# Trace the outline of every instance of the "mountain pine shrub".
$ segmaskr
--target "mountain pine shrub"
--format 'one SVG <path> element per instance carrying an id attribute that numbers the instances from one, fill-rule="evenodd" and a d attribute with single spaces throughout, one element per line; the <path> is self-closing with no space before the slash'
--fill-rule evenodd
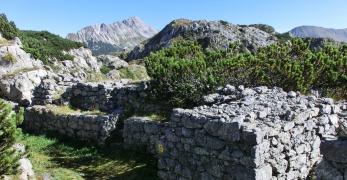
<path id="1" fill-rule="evenodd" d="M 12 106 L 8 104 L 4 101 L 0 99 L 0 166 L 0 174 L 11 174 L 15 172 L 17 168 L 20 156 L 13 147 L 14 143 L 16 142 L 16 138 L 18 137 L 20 133 L 20 129 L 17 128 L 17 124 L 18 125 L 22 122 L 23 118 L 23 109 L 20 110 L 18 114 L 17 114 L 13 111 Z"/>
<path id="2" fill-rule="evenodd" d="M 5 14 L 0 14 L 0 32 L 4 38 L 9 40 L 14 38 L 14 37 L 18 36 L 19 32 L 17 28 L 16 27 L 15 23 L 13 21 L 9 21 L 6 16 Z"/>
<path id="3" fill-rule="evenodd" d="M 84 46 L 83 44 L 69 40 L 63 38 L 59 36 L 46 31 L 21 31 L 20 37 L 22 41 L 23 45 L 23 49 L 28 53 L 32 54 L 36 59 L 42 60 L 46 64 L 50 64 L 49 60 L 72 60 L 75 58 L 68 54 L 64 54 L 63 51 L 68 51 L 71 49 L 76 49 Z"/>
<path id="4" fill-rule="evenodd" d="M 304 93 L 313 88 L 321 90 L 331 96 L 342 98 L 347 98 L 347 92 L 344 90 L 347 84 L 347 46 L 338 46 L 328 45 L 323 47 L 318 50 L 311 50 L 310 43 L 300 39 L 291 39 L 290 41 L 280 42 L 261 49 L 257 52 L 253 54 L 245 52 L 241 46 L 237 43 L 231 44 L 229 48 L 225 50 L 208 51 L 201 48 L 196 42 L 188 41 L 183 41 L 175 43 L 169 48 L 165 48 L 148 56 L 145 61 L 149 76 L 152 78 L 153 93 L 158 97 L 165 98 L 174 106 L 190 107 L 198 104 L 204 95 L 211 92 L 218 86 L 222 86 L 226 84 L 231 84 L 236 86 L 242 84 L 248 86 L 257 86 L 261 85 L 282 87 L 286 90 L 291 90 L 300 91 Z"/>

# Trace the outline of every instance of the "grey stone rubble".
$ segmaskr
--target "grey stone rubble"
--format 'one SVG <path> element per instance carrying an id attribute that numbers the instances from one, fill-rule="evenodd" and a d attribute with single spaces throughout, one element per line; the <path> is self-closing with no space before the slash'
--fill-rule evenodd
<path id="1" fill-rule="evenodd" d="M 330 135 L 336 135 L 336 130 L 341 119 L 339 115 L 343 109 L 343 105 L 335 104 L 332 99 L 301 95 L 297 92 L 285 92 L 279 88 L 268 89 L 267 87 L 245 88 L 243 86 L 235 87 L 229 85 L 221 89 L 219 93 L 207 96 L 203 99 L 211 106 L 206 105 L 190 109 L 174 109 L 169 121 L 165 123 L 149 122 L 148 119 L 134 118 L 125 121 L 123 132 L 125 146 L 137 146 L 147 144 L 147 148 L 158 157 L 158 176 L 163 179 L 296 179 L 305 179 L 314 166 L 321 158 L 320 150 L 321 138 Z"/>
<path id="2" fill-rule="evenodd" d="M 347 127 L 347 108 L 346 104 L 341 104 L 342 110 L 339 114 L 339 126 L 337 130 L 337 136 L 329 136 L 324 138 L 321 144 L 321 153 L 323 154 L 323 158 L 321 162 L 317 166 L 316 174 L 318 179 L 325 180 L 345 180 L 347 177 Z"/>
<path id="3" fill-rule="evenodd" d="M 107 115 L 86 115 L 77 113 L 75 114 L 57 114 L 45 106 L 36 105 L 31 107 L 27 108 L 25 112 L 25 121 L 22 123 L 25 129 L 32 132 L 41 133 L 53 132 L 80 140 L 85 141 L 96 143 L 100 145 L 104 145 L 105 141 L 116 128 L 119 118 L 121 112 L 111 114 Z"/>

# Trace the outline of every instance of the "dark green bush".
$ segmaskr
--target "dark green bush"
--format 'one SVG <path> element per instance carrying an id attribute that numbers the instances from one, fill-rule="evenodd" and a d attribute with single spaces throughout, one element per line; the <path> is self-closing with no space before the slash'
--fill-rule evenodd
<path id="1" fill-rule="evenodd" d="M 16 27 L 15 23 L 12 21 L 8 21 L 8 20 L 5 14 L 0 14 L 0 32 L 4 38 L 9 40 L 14 38 L 14 37 L 18 36 L 19 33 L 17 28 Z"/>
<path id="2" fill-rule="evenodd" d="M 227 21 L 221 20 L 219 21 L 222 25 L 227 26 L 229 23 Z"/>
<path id="3" fill-rule="evenodd" d="M 275 29 L 271 26 L 266 24 L 252 24 L 247 26 L 252 27 L 254 27 L 259 29 L 270 34 L 271 34 L 275 33 Z"/>
<path id="4" fill-rule="evenodd" d="M 173 44 L 171 48 L 164 49 L 158 52 L 151 54 L 145 61 L 148 73 L 153 79 L 152 83 L 154 94 L 167 98 L 172 104 L 177 104 L 185 106 L 187 102 L 191 101 L 196 102 L 196 99 L 200 98 L 202 93 L 206 93 L 209 88 L 207 87 L 208 81 L 214 81 L 208 78 L 208 67 L 205 61 L 205 56 L 201 47 L 196 42 L 185 41 L 185 42 Z"/>
<path id="5" fill-rule="evenodd" d="M 23 45 L 23 49 L 27 52 L 33 55 L 36 59 L 40 59 L 46 64 L 48 64 L 50 59 L 53 60 L 73 60 L 74 57 L 68 54 L 65 54 L 61 51 L 68 51 L 72 49 L 78 48 L 83 46 L 83 44 L 65 39 L 57 35 L 50 33 L 46 31 L 21 31 L 21 35 L 20 37 L 22 41 Z"/>
<path id="6" fill-rule="evenodd" d="M 152 54 L 148 57 L 145 60 L 148 73 L 152 79 L 153 92 L 156 96 L 166 98 L 173 106 L 192 106 L 198 104 L 202 96 L 212 91 L 218 86 L 222 86 L 226 84 L 253 86 L 263 85 L 270 86 L 278 86 L 288 90 L 295 90 L 306 92 L 312 88 L 320 89 L 326 91 L 333 92 L 343 98 L 347 98 L 347 92 L 339 89 L 339 92 L 331 91 L 346 87 L 347 81 L 347 46 L 325 46 L 319 50 L 315 51 L 310 49 L 310 44 L 301 39 L 291 39 L 290 41 L 278 43 L 261 49 L 256 53 L 252 54 L 243 52 L 242 48 L 236 44 L 232 44 L 228 50 L 208 51 L 204 50 L 195 42 L 185 41 L 174 44 L 170 47 Z"/>
<path id="7" fill-rule="evenodd" d="M 8 174 L 15 173 L 16 169 L 18 166 L 18 161 L 20 157 L 20 156 L 13 147 L 13 146 L 16 141 L 16 140 L 20 133 L 20 129 L 17 128 L 17 124 L 18 125 L 22 122 L 23 118 L 23 110 L 22 108 L 18 114 L 17 114 L 12 110 L 12 106 L 0 99 L 0 165 L 1 163 L 0 170 L 0 174 Z"/>

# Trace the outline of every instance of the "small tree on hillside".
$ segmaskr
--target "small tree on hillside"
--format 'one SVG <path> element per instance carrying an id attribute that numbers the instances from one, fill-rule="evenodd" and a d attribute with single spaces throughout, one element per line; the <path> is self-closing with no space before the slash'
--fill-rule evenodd
<path id="1" fill-rule="evenodd" d="M 13 111 L 13 107 L 11 105 L 0 99 L 0 175 L 3 174 L 7 174 L 14 173 L 16 170 L 18 166 L 18 161 L 20 157 L 20 156 L 13 147 L 14 144 L 21 130 L 17 128 L 17 125 L 21 123 L 23 120 L 23 109 L 20 110 L 18 114 L 17 114 Z"/>

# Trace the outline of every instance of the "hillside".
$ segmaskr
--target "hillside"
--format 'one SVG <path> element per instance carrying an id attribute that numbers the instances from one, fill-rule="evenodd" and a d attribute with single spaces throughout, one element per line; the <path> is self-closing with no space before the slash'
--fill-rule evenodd
<path id="1" fill-rule="evenodd" d="M 171 22 L 162 30 L 155 36 L 139 46 L 129 53 L 128 59 L 140 59 L 148 55 L 152 52 L 159 50 L 163 47 L 167 47 L 175 41 L 181 39 L 198 41 L 203 48 L 218 49 L 222 48 L 225 49 L 230 43 L 238 41 L 243 45 L 243 47 L 249 51 L 254 51 L 260 47 L 262 47 L 273 43 L 277 40 L 273 35 L 259 29 L 255 27 L 249 26 L 240 26 L 229 23 L 225 21 L 211 21 L 201 20 L 195 21 L 184 19 L 179 19 Z"/>
<path id="2" fill-rule="evenodd" d="M 67 39 L 68 39 L 83 43 L 92 50 L 93 54 L 108 54 L 112 52 L 120 51 L 126 48 L 130 49 L 134 47 L 144 40 L 148 39 L 157 33 L 158 31 L 152 27 L 144 23 L 140 18 L 136 17 L 131 17 L 131 18 L 124 20 L 120 22 L 115 22 L 111 24 L 102 24 L 89 26 L 85 27 L 76 33 L 71 33 L 67 35 Z"/>
<path id="3" fill-rule="evenodd" d="M 312 38 L 326 38 L 331 39 L 335 41 L 342 42 L 347 42 L 347 28 L 345 29 L 338 29 L 326 28 L 314 26 L 299 26 L 289 31 L 290 35 L 294 37 L 302 37 L 307 38 L 305 37 Z"/>

